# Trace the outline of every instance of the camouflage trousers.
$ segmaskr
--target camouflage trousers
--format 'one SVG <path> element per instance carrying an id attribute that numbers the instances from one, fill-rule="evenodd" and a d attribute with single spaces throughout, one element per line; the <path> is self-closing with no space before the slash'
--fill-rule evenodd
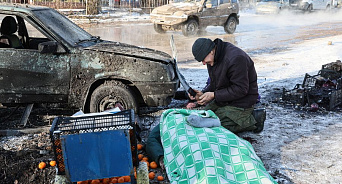
<path id="1" fill-rule="evenodd" d="M 247 108 L 247 109 L 230 106 L 218 106 L 214 101 L 210 103 L 205 107 L 205 110 L 212 110 L 219 118 L 221 122 L 221 125 L 227 129 L 235 133 L 246 131 L 250 131 L 256 129 L 256 125 L 255 127 L 256 121 L 252 114 L 254 108 Z"/>

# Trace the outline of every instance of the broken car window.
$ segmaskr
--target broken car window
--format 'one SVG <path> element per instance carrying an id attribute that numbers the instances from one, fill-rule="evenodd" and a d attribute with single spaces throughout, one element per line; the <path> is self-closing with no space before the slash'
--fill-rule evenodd
<path id="1" fill-rule="evenodd" d="M 39 10 L 34 10 L 35 15 L 36 15 L 43 24 L 44 25 L 46 25 L 49 30 L 59 36 L 66 42 L 73 47 L 80 46 L 77 44 L 88 40 L 93 42 L 93 36 L 88 33 L 78 26 L 62 15 L 56 11 L 51 9 L 43 9 Z"/>

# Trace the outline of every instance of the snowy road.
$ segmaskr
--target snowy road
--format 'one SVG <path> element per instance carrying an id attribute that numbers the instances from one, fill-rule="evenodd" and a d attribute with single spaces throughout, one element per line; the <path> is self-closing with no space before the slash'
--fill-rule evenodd
<path id="1" fill-rule="evenodd" d="M 277 15 L 257 15 L 251 12 L 240 12 L 240 24 L 234 34 L 228 35 L 224 32 L 223 27 L 217 26 L 211 26 L 207 27 L 206 32 L 201 36 L 213 39 L 218 38 L 233 43 L 250 54 L 260 54 L 283 50 L 287 48 L 289 44 L 301 42 L 305 40 L 328 36 L 339 35 L 342 31 L 342 11 L 333 13 L 323 12 L 316 12 L 308 14 L 288 12 L 283 12 Z M 87 27 L 86 30 L 92 34 L 99 36 L 103 39 L 122 42 L 161 50 L 171 54 L 171 51 L 169 43 L 170 35 L 174 35 L 176 44 L 179 54 L 179 61 L 192 60 L 191 47 L 193 43 L 198 37 L 184 37 L 180 31 L 176 32 L 170 31 L 164 34 L 159 34 L 154 31 L 152 23 L 132 23 L 130 24 L 121 24 Z"/>
<path id="2" fill-rule="evenodd" d="M 232 35 L 225 34 L 222 27 L 208 27 L 204 36 L 213 39 L 217 37 L 235 44 L 250 54 L 255 63 L 258 75 L 259 91 L 263 99 L 262 100 L 267 110 L 267 118 L 264 131 L 259 134 L 247 133 L 240 134 L 241 137 L 248 137 L 254 141 L 252 145 L 270 173 L 280 183 L 294 183 L 298 184 L 327 183 L 335 184 L 342 183 L 342 119 L 341 110 L 337 112 L 330 112 L 324 111 L 314 112 L 300 111 L 274 103 L 274 93 L 283 88 L 292 89 L 295 84 L 302 82 L 305 73 L 315 74 L 321 69 L 321 65 L 342 59 L 342 11 L 337 13 L 317 12 L 306 14 L 284 12 L 278 15 L 256 15 L 252 13 L 241 13 L 240 22 L 236 32 Z M 182 36 L 180 32 L 168 32 L 164 34 L 155 33 L 151 24 L 123 24 L 121 25 L 86 29 L 94 35 L 98 35 L 105 39 L 123 42 L 161 50 L 171 54 L 169 39 L 171 34 L 175 34 L 175 40 L 179 54 L 180 67 L 183 74 L 193 87 L 199 89 L 204 87 L 207 76 L 206 67 L 193 60 L 190 48 L 197 37 L 190 38 Z M 328 44 L 331 40 L 332 44 Z"/>

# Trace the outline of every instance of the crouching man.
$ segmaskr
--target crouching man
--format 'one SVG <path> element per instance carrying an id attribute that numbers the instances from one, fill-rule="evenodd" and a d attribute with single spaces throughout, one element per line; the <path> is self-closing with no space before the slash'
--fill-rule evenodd
<path id="1" fill-rule="evenodd" d="M 252 60 L 244 51 L 230 43 L 224 42 L 220 39 L 216 39 L 213 41 L 207 38 L 199 38 L 194 43 L 192 47 L 192 52 L 196 60 L 207 66 L 207 68 L 211 81 L 208 87 L 203 91 L 196 90 L 196 97 L 189 97 L 193 100 L 197 100 L 198 104 L 202 105 L 206 105 L 205 110 L 212 110 L 219 118 L 223 127 L 235 133 L 246 131 L 251 131 L 258 133 L 263 130 L 266 114 L 264 109 L 258 110 L 254 110 L 254 106 L 258 99 L 258 95 L 257 74 Z"/>

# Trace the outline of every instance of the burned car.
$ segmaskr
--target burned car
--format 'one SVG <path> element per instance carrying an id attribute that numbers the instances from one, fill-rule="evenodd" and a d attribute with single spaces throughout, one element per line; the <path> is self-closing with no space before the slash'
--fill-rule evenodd
<path id="1" fill-rule="evenodd" d="M 175 64 L 173 58 L 169 54 L 156 50 L 115 42 L 102 40 L 98 37 L 91 35 L 54 9 L 36 6 L 22 5 L 0 4 L 1 29 L 0 46 L 0 103 L 6 106 L 11 106 L 21 104 L 63 104 L 73 108 L 82 109 L 86 112 L 100 112 L 120 105 L 125 109 L 135 109 L 135 110 L 165 106 L 169 104 L 179 86 L 179 80 L 175 73 Z"/>
<path id="2" fill-rule="evenodd" d="M 191 36 L 196 35 L 201 30 L 205 30 L 207 26 L 223 26 L 226 33 L 231 34 L 235 33 L 236 27 L 239 23 L 239 5 L 237 0 L 200 0 L 202 1 L 194 0 L 176 0 L 169 4 L 155 8 L 150 15 L 150 18 L 153 23 L 155 31 L 159 33 L 163 33 L 168 30 L 182 30 L 183 35 L 187 36 Z"/>

